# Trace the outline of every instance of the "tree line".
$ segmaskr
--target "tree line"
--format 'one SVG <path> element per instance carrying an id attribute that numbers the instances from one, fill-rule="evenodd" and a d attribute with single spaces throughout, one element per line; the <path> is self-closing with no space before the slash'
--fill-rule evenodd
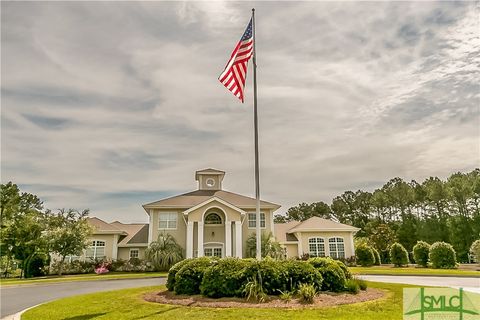
<path id="1" fill-rule="evenodd" d="M 56 212 L 44 208 L 43 203 L 36 195 L 20 191 L 16 184 L 9 182 L 1 185 L 0 192 L 0 255 L 1 269 L 5 276 L 18 267 L 21 269 L 21 277 L 29 277 L 41 275 L 44 267 L 49 265 L 51 254 L 57 255 L 62 265 L 68 255 L 77 255 L 89 245 L 88 239 L 92 231 L 91 226 L 87 223 L 88 210 L 81 211 L 60 209 Z M 61 267 L 59 273 L 61 274 Z"/>
<path id="2" fill-rule="evenodd" d="M 371 192 L 362 190 L 352 191 L 347 191 L 333 198 L 330 205 L 322 201 L 309 204 L 305 203 L 289 208 L 285 215 L 275 215 L 275 222 L 280 223 L 294 220 L 302 221 L 314 216 L 331 219 L 360 228 L 355 238 L 365 237 L 380 251 L 384 259 L 388 257 L 388 247 L 398 240 L 410 253 L 417 241 L 421 240 L 430 243 L 441 241 L 451 243 L 457 253 L 459 262 L 468 262 L 468 254 L 470 246 L 475 240 L 480 238 L 480 168 L 467 173 L 456 172 L 444 180 L 437 177 L 430 177 L 420 183 L 414 180 L 408 182 L 398 177 L 391 179 L 381 187 Z"/>

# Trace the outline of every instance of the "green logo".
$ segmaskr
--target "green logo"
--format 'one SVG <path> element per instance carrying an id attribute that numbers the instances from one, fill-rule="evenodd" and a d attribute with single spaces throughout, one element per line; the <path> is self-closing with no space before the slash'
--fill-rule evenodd
<path id="1" fill-rule="evenodd" d="M 403 305 L 403 316 L 404 320 L 412 320 L 416 319 L 425 320 L 455 320 L 467 320 L 480 319 L 480 294 L 469 292 L 462 289 L 444 288 L 404 288 Z"/>

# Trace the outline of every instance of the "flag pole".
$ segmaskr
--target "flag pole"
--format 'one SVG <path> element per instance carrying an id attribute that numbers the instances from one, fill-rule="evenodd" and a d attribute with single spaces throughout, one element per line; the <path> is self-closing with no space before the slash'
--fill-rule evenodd
<path id="1" fill-rule="evenodd" d="M 256 256 L 257 260 L 261 260 L 262 257 L 261 252 L 261 242 L 260 223 L 261 219 L 260 210 L 260 197 L 259 174 L 259 168 L 258 133 L 258 127 L 257 104 L 257 92 L 256 69 L 256 50 L 255 27 L 255 10 L 256 9 L 252 8 L 253 49 L 253 75 L 254 97 L 254 128 L 255 150 L 255 184 L 256 206 Z"/>

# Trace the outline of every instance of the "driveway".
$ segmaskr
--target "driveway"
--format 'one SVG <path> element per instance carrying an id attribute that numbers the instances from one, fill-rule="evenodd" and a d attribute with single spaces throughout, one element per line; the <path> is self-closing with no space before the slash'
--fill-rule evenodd
<path id="1" fill-rule="evenodd" d="M 0 287 L 0 317 L 4 317 L 8 315 L 14 314 L 20 311 L 38 304 L 57 299 L 75 295 L 104 291 L 115 290 L 127 288 L 150 286 L 165 284 L 165 278 L 149 278 L 147 279 L 130 279 L 108 280 L 86 281 L 67 282 L 50 284 L 39 284 L 5 287 Z"/>
<path id="2" fill-rule="evenodd" d="M 429 286 L 450 287 L 457 288 L 461 287 L 468 291 L 476 292 L 480 293 L 480 278 L 454 277 L 436 277 L 430 276 L 426 277 L 418 276 L 395 276 L 373 275 L 361 275 L 357 277 L 370 281 L 390 283 L 396 283 L 417 285 L 422 286 Z"/>

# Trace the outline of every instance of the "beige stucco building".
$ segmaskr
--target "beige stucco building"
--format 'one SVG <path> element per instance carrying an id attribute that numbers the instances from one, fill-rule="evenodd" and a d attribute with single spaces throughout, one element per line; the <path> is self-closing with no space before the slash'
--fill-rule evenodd
<path id="1" fill-rule="evenodd" d="M 124 224 L 119 222 L 107 223 L 97 218 L 89 218 L 90 223 L 96 228 L 92 238 L 92 245 L 86 252 L 86 257 L 116 259 L 143 258 L 145 248 L 161 234 L 171 234 L 185 251 L 185 257 L 215 256 L 224 257 L 229 256 L 246 257 L 246 240 L 256 231 L 256 199 L 223 190 L 222 183 L 226 172 L 214 169 L 206 169 L 195 172 L 195 178 L 198 184 L 198 190 L 143 205 L 149 220 L 149 224 Z M 284 248 L 287 257 L 301 256 L 307 254 L 314 256 L 330 256 L 336 258 L 347 258 L 354 255 L 354 234 L 360 229 L 321 218 L 314 217 L 302 222 L 296 221 L 274 225 L 274 213 L 281 205 L 265 201 L 260 202 L 261 214 L 260 227 L 262 232 L 271 233 Z"/>

